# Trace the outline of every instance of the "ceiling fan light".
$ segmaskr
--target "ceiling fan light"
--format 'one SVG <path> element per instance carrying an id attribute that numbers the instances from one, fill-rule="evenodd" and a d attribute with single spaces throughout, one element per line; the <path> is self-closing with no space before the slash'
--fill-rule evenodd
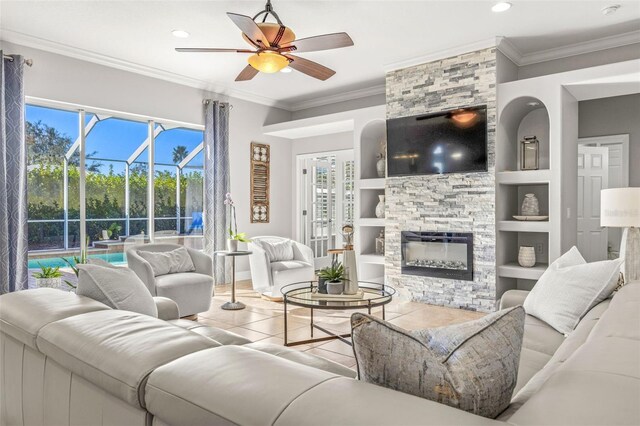
<path id="1" fill-rule="evenodd" d="M 259 71 L 266 73 L 276 73 L 289 65 L 288 59 L 278 53 L 270 51 L 265 51 L 253 55 L 248 58 L 248 61 L 251 66 Z"/>
<path id="2" fill-rule="evenodd" d="M 285 73 L 290 73 L 292 72 L 292 68 L 288 67 L 283 68 L 280 72 Z"/>

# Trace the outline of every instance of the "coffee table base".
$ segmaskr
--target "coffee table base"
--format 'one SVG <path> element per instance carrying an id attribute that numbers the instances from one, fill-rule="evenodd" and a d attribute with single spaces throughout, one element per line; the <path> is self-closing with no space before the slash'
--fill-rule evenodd
<path id="1" fill-rule="evenodd" d="M 225 302 L 221 307 L 221 309 L 226 310 L 238 310 L 245 309 L 246 305 L 241 302 Z"/>

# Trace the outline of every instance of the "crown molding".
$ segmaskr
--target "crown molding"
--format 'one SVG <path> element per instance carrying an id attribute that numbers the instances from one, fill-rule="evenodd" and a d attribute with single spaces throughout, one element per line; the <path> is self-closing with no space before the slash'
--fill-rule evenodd
<path id="1" fill-rule="evenodd" d="M 220 85 L 151 67 L 115 58 L 105 55 L 28 35 L 23 33 L 2 29 L 0 33 L 0 40 L 69 57 L 110 67 L 162 80 L 203 90 L 230 97 L 290 111 L 292 107 L 290 103 L 261 96 Z"/>
<path id="2" fill-rule="evenodd" d="M 364 88 L 316 98 L 292 103 L 291 108 L 292 111 L 298 111 L 310 108 L 333 104 L 362 98 L 386 93 L 385 84 L 376 85 Z"/>
<path id="3" fill-rule="evenodd" d="M 578 55 L 585 54 L 628 45 L 633 44 L 640 43 L 640 30 L 633 31 L 621 34 L 573 44 L 555 48 L 524 54 L 521 57 L 519 66 L 532 64 L 555 60 Z"/>
<path id="4" fill-rule="evenodd" d="M 385 72 L 388 73 L 393 71 L 431 62 L 459 55 L 466 53 L 497 46 L 497 39 L 493 37 L 488 39 L 478 41 L 471 43 L 455 46 L 417 57 L 397 62 L 386 64 L 384 67 Z"/>
<path id="5" fill-rule="evenodd" d="M 523 54 L 520 51 L 509 39 L 503 36 L 496 37 L 497 43 L 497 49 L 502 53 L 516 65 L 520 66 L 522 59 Z"/>

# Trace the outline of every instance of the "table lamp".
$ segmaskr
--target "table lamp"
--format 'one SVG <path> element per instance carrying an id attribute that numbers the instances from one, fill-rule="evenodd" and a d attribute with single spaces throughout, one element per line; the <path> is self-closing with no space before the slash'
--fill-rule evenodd
<path id="1" fill-rule="evenodd" d="M 620 258 L 624 259 L 621 269 L 624 275 L 625 283 L 640 279 L 640 187 L 628 187 L 626 188 L 619 188 L 605 189 L 601 191 L 601 226 L 625 228 L 622 237 L 620 251 Z"/>

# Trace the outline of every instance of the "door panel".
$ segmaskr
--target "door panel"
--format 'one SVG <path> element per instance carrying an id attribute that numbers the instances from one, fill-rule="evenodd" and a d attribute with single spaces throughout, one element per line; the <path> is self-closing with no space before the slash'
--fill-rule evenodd
<path id="1" fill-rule="evenodd" d="M 600 190 L 608 188 L 609 171 L 608 162 L 608 147 L 595 147 L 579 146 L 578 161 L 578 237 L 577 241 L 579 250 L 588 262 L 603 260 L 607 259 L 608 232 L 606 228 L 600 226 Z"/>

